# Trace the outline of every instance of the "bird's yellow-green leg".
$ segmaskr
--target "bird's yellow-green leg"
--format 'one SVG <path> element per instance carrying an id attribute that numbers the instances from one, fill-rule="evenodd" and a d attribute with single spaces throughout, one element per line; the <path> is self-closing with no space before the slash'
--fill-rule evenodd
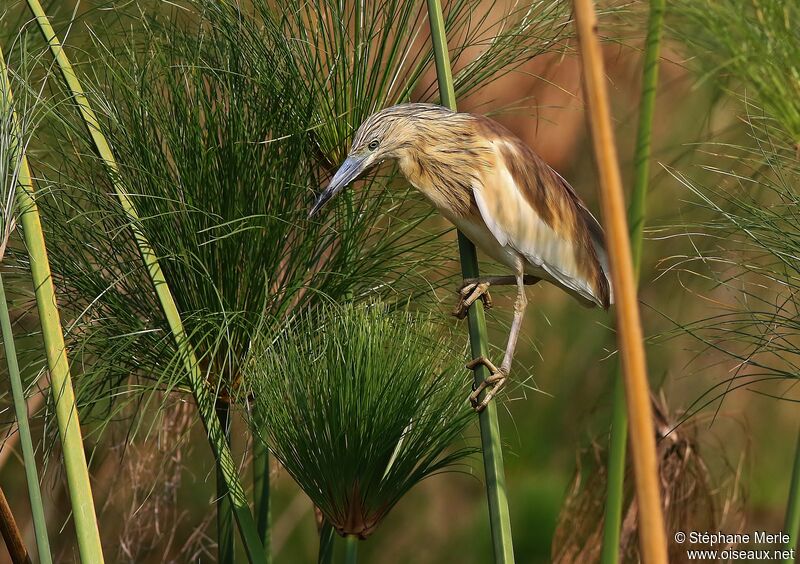
<path id="1" fill-rule="evenodd" d="M 470 306 L 479 298 L 483 300 L 485 309 L 492 308 L 492 301 L 488 291 L 491 281 L 482 281 L 466 282 L 458 291 L 460 298 L 452 314 L 459 319 L 464 319 L 467 315 Z"/>
<path id="2" fill-rule="evenodd" d="M 526 277 L 522 275 L 522 265 L 520 261 L 518 274 L 512 278 L 516 283 L 518 291 L 514 309 L 514 316 L 502 364 L 499 369 L 485 357 L 481 356 L 467 363 L 467 368 L 473 369 L 480 364 L 486 365 L 490 372 L 490 376 L 480 383 L 470 395 L 469 399 L 473 407 L 477 412 L 481 412 L 503 387 L 510 372 L 512 361 L 527 303 L 525 292 Z M 486 389 L 484 397 L 479 400 L 479 396 Z"/>
<path id="3" fill-rule="evenodd" d="M 471 370 L 481 364 L 487 367 L 491 374 L 478 385 L 477 385 L 469 396 L 470 402 L 476 412 L 481 412 L 505 384 L 506 375 L 499 369 L 485 356 L 481 356 L 467 363 L 466 367 Z M 488 388 L 483 400 L 479 400 L 480 394 Z"/>
<path id="4" fill-rule="evenodd" d="M 465 278 L 463 284 L 458 291 L 460 299 L 452 314 L 461 320 L 466 317 L 469 307 L 479 298 L 484 301 L 484 306 L 487 310 L 492 307 L 492 299 L 488 292 L 488 288 L 492 285 L 517 285 L 518 281 L 516 276 L 484 276 L 477 278 Z M 523 275 L 523 283 L 526 285 L 533 285 L 539 282 L 540 279 L 532 275 Z"/>

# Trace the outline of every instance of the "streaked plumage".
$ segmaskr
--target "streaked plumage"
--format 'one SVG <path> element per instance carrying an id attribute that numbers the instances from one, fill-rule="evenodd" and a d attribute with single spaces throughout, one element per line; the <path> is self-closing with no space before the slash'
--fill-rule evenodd
<path id="1" fill-rule="evenodd" d="M 497 261 L 511 268 L 520 289 L 514 324 L 518 333 L 525 302 L 522 275 L 527 274 L 557 285 L 588 306 L 598 305 L 607 308 L 613 301 L 602 229 L 570 185 L 523 142 L 503 126 L 484 116 L 456 112 L 432 104 L 403 104 L 381 110 L 368 118 L 358 129 L 348 158 L 318 200 L 312 213 L 362 172 L 387 160 L 395 160 L 408 181 L 428 198 L 433 205 L 481 250 Z M 494 371 L 505 374 L 509 372 L 516 336 L 514 326 L 503 365 Z"/>

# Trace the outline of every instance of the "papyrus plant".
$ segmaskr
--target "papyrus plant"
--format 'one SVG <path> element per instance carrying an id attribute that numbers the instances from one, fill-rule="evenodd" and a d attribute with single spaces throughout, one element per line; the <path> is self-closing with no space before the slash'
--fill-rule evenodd
<path id="1" fill-rule="evenodd" d="M 467 400 L 470 377 L 463 369 L 462 351 L 454 350 L 447 332 L 427 315 L 391 310 L 381 303 L 359 305 L 327 305 L 298 316 L 282 329 L 267 333 L 248 361 L 246 374 L 258 407 L 252 424 L 287 471 L 340 534 L 367 538 L 407 491 L 426 477 L 452 466 L 471 451 L 459 440 L 471 418 Z"/>

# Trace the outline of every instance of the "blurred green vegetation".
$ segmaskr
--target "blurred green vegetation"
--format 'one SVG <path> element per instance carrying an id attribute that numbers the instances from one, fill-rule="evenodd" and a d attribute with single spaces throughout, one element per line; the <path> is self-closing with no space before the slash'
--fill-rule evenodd
<path id="1" fill-rule="evenodd" d="M 799 43 L 796 9 L 790 1 L 752 2 L 739 18 L 699 18 L 707 7 L 737 9 L 731 1 L 683 0 L 666 14 L 670 31 L 664 49 L 654 128 L 654 157 L 641 277 L 641 296 L 651 381 L 662 390 L 677 417 L 705 392 L 731 376 L 738 360 L 708 347 L 681 329 L 718 312 L 742 307 L 741 294 L 720 284 L 720 270 L 709 259 L 724 255 L 734 266 L 743 254 L 741 238 L 709 238 L 698 231 L 720 213 L 698 204 L 695 193 L 676 177 L 676 171 L 687 176 L 698 189 L 741 190 L 757 205 L 769 205 L 758 192 L 721 179 L 720 170 L 745 175 L 737 148 L 759 149 L 752 120 L 767 115 L 774 121 L 792 95 L 770 87 L 768 80 L 781 73 L 797 87 L 796 63 L 785 42 Z M 542 284 L 529 290 L 530 305 L 501 419 L 517 561 L 523 563 L 550 562 L 551 539 L 582 448 L 606 441 L 615 372 L 614 338 L 608 313 L 584 309 L 557 289 Z M 106 553 L 118 561 L 213 561 L 214 473 L 202 431 L 192 423 L 191 407 L 182 397 L 161 396 L 143 412 L 136 401 L 119 412 L 114 424 L 86 427 Z M 787 390 L 755 386 L 739 389 L 693 415 L 700 449 L 719 488 L 719 506 L 730 500 L 732 514 L 743 514 L 745 531 L 781 529 L 798 423 L 795 405 L 770 396 Z M 595 211 L 596 180 L 583 118 L 574 46 L 566 31 L 550 52 L 526 61 L 484 89 L 464 93 L 463 109 L 494 114 L 549 159 Z M 471 473 L 448 473 L 430 477 L 404 497 L 361 549 L 362 562 L 486 562 L 491 549 L 480 461 L 475 457 Z M 102 47 L 135 32 L 142 13 L 158 9 L 179 20 L 191 20 L 191 14 L 171 4 L 93 1 L 79 4 L 52 2 L 46 7 L 83 73 L 102 78 Z M 630 186 L 646 3 L 634 2 L 601 19 L 603 34 L 611 39 L 605 47 L 623 176 Z M 312 506 L 284 471 L 274 466 L 273 545 L 277 562 L 306 562 L 316 558 L 317 538 Z M 55 561 L 76 560 L 67 502 L 57 456 L 43 462 L 43 491 L 52 531 L 64 531 L 52 537 Z M 5 461 L 0 478 L 30 544 L 34 540 L 19 460 L 14 453 Z M 0 7 L 4 46 L 24 46 L 35 55 L 43 49 L 34 33 L 16 34 L 30 20 L 20 2 Z M 513 292 L 496 291 L 488 316 L 492 344 L 504 345 Z M 56 130 L 38 130 L 37 135 L 48 143 L 29 147 L 39 162 L 49 162 L 55 179 L 63 158 L 41 147 L 52 146 Z M 785 140 L 772 134 L 770 143 L 788 160 L 797 139 L 794 121 L 787 121 Z M 443 236 L 443 274 L 455 276 L 456 238 L 452 232 Z M 246 423 L 239 417 L 234 421 L 234 453 L 245 459 L 250 450 Z M 758 24 L 773 20 L 792 24 L 767 37 L 781 48 L 758 40 Z M 432 305 L 448 311 L 456 300 L 452 287 L 436 288 Z M 129 438 L 130 420 L 139 417 L 152 423 L 148 433 Z M 50 413 L 40 412 L 33 431 L 45 437 Z M 455 65 L 462 68 L 480 52 L 480 46 L 463 51 Z M 761 296 L 778 295 L 774 281 L 762 284 Z M 20 312 L 19 331 L 32 331 L 35 325 Z M 7 425 L 14 417 L 4 396 L 2 418 Z M 435 220 L 425 224 L 426 234 L 446 227 Z M 51 441 L 40 445 L 40 456 L 58 449 Z M 489 25 L 494 19 L 479 12 L 475 24 Z M 740 45 L 753 49 L 750 58 L 736 56 Z M 466 328 L 454 320 L 451 327 L 466 340 Z M 28 371 L 32 378 L 38 368 L 33 349 Z M 467 429 L 468 440 L 476 441 L 477 428 Z M 411 97 L 425 97 L 425 86 L 417 88 Z M 482 271 L 497 272 L 495 265 L 484 264 Z M 429 71 L 421 81 L 433 84 Z"/>

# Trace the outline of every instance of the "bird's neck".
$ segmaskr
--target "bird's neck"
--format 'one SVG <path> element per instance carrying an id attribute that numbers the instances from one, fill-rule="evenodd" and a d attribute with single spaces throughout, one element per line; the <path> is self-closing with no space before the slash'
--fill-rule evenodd
<path id="1" fill-rule="evenodd" d="M 417 189 L 442 213 L 451 220 L 466 217 L 478 212 L 473 192 L 474 186 L 481 180 L 479 176 L 483 161 L 482 152 L 468 143 L 464 143 L 462 137 L 461 144 L 456 139 L 444 139 L 433 142 L 419 143 L 404 151 L 399 155 L 398 162 L 401 171 L 408 181 Z"/>

